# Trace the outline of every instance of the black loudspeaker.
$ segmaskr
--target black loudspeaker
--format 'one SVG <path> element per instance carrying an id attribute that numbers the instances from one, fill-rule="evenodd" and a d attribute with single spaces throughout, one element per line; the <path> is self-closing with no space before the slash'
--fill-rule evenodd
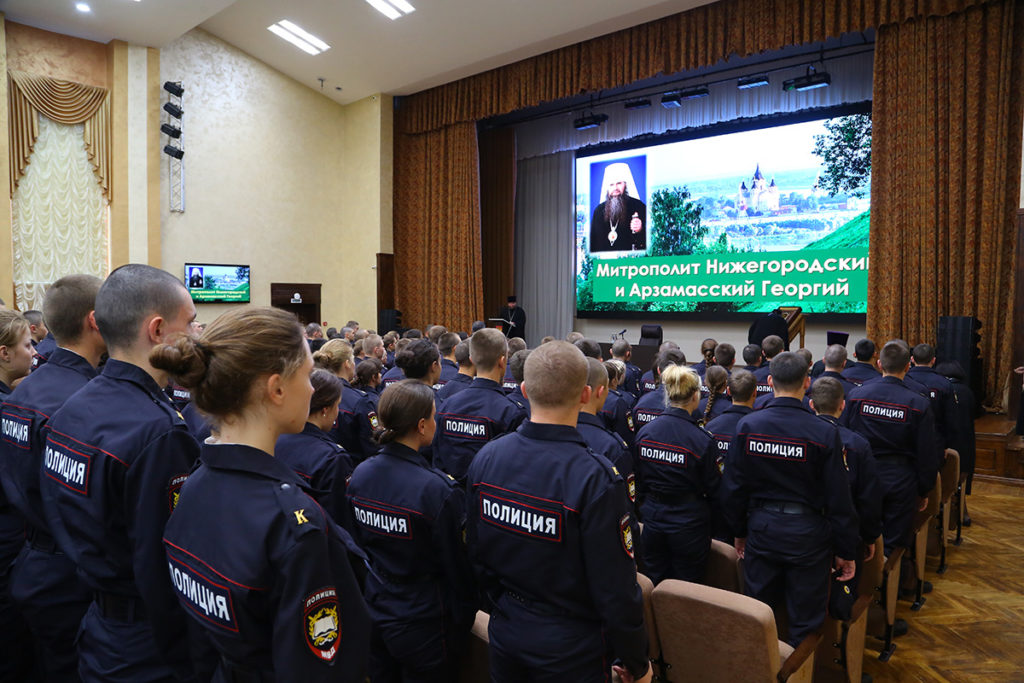
<path id="1" fill-rule="evenodd" d="M 400 333 L 404 331 L 402 327 L 402 316 L 401 312 L 395 309 L 383 309 L 378 312 L 378 323 L 377 330 L 380 335 L 386 334 L 389 331 L 394 330 Z"/>
<path id="2" fill-rule="evenodd" d="M 979 331 L 983 324 L 977 318 L 966 316 L 941 316 L 938 325 L 936 356 L 938 362 L 949 361 L 957 361 L 966 374 L 966 382 L 975 396 L 976 411 L 984 401 L 983 360 L 981 356 Z"/>

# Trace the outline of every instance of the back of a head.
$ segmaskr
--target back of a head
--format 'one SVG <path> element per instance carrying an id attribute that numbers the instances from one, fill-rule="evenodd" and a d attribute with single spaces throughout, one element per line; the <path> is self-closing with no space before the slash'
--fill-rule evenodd
<path id="1" fill-rule="evenodd" d="M 461 341 L 464 341 L 468 339 L 470 335 L 466 332 L 464 331 L 460 331 L 456 333 Z"/>
<path id="2" fill-rule="evenodd" d="M 571 344 L 575 344 L 576 342 L 585 338 L 585 335 L 577 331 L 572 331 L 566 336 L 566 341 Z"/>
<path id="3" fill-rule="evenodd" d="M 369 355 L 373 353 L 373 350 L 383 346 L 384 344 L 382 337 L 373 333 L 369 333 L 363 340 L 363 349 L 365 354 Z"/>
<path id="4" fill-rule="evenodd" d="M 381 445 L 386 444 L 404 436 L 417 427 L 420 420 L 429 420 L 433 414 L 435 406 L 433 389 L 424 383 L 407 379 L 390 385 L 382 392 L 377 408 L 377 415 L 381 426 L 374 436 Z"/>
<path id="5" fill-rule="evenodd" d="M 43 305 L 43 316 L 47 322 L 47 326 L 59 345 L 73 344 L 81 338 L 84 320 L 95 307 L 97 295 L 103 283 L 101 279 L 91 275 L 77 274 L 63 277 L 52 284 L 47 290 Z"/>
<path id="6" fill-rule="evenodd" d="M 402 336 L 403 338 L 410 339 L 417 339 L 422 338 L 422 334 L 420 330 L 414 328 L 405 331 Z"/>
<path id="7" fill-rule="evenodd" d="M 310 382 L 314 390 L 310 402 L 309 414 L 312 415 L 324 409 L 333 406 L 341 397 L 343 389 L 342 381 L 334 373 L 322 368 L 315 368 L 310 375 Z"/>
<path id="8" fill-rule="evenodd" d="M 921 366 L 929 365 L 935 358 L 935 351 L 934 347 L 926 343 L 922 343 L 913 347 L 911 354 L 915 364 Z"/>
<path id="9" fill-rule="evenodd" d="M 848 357 L 848 353 L 845 346 L 838 344 L 833 344 L 827 348 L 823 358 L 825 369 L 829 371 L 841 372 L 844 368 Z"/>
<path id="10" fill-rule="evenodd" d="M 832 377 L 820 377 L 812 384 L 810 397 L 813 402 L 815 411 L 821 413 L 832 415 L 838 412 L 841 404 L 845 397 L 843 388 L 839 380 Z"/>
<path id="11" fill-rule="evenodd" d="M 666 399 L 666 404 L 684 404 L 691 400 L 700 389 L 700 379 L 696 372 L 689 368 L 682 365 L 671 365 L 662 370 L 661 381 L 665 387 Z"/>
<path id="12" fill-rule="evenodd" d="M 605 366 L 608 373 L 610 383 L 611 382 L 620 382 L 625 374 L 625 364 L 623 361 L 616 359 L 613 359 L 605 361 Z"/>
<path id="13" fill-rule="evenodd" d="M 785 344 L 782 338 L 776 335 L 769 335 L 762 340 L 761 347 L 766 358 L 770 360 L 783 351 L 785 347 Z"/>
<path id="14" fill-rule="evenodd" d="M 28 321 L 30 325 L 38 326 L 43 323 L 43 314 L 41 311 L 32 309 L 27 311 L 22 312 L 22 316 Z"/>
<path id="15" fill-rule="evenodd" d="M 879 353 L 879 364 L 883 372 L 891 374 L 898 374 L 903 372 L 910 361 L 910 351 L 906 344 L 901 340 L 891 340 L 885 344 Z"/>
<path id="16" fill-rule="evenodd" d="M 586 384 L 595 392 L 601 386 L 607 387 L 609 383 L 609 375 L 605 367 L 603 362 L 592 357 L 587 357 L 587 362 L 588 370 Z"/>
<path id="17" fill-rule="evenodd" d="M 198 339 L 190 335 L 181 335 L 173 343 L 157 345 L 150 353 L 150 363 L 156 368 L 167 371 L 182 386 L 189 389 L 196 406 L 216 423 L 228 416 L 241 415 L 250 403 L 262 401 L 263 396 L 254 396 L 253 391 L 260 379 L 276 374 L 286 377 L 299 369 L 310 356 L 303 329 L 292 314 L 277 308 L 249 306 L 228 311 L 209 324 Z"/>
<path id="18" fill-rule="evenodd" d="M 735 362 L 735 358 L 736 354 L 734 346 L 728 343 L 720 343 L 715 348 L 714 353 L 714 357 L 717 363 L 725 368 L 729 368 L 733 366 Z"/>
<path id="19" fill-rule="evenodd" d="M 470 345 L 468 341 L 462 341 L 454 348 L 454 359 L 461 366 L 473 365 L 470 359 Z"/>
<path id="20" fill-rule="evenodd" d="M 350 320 L 346 322 L 346 327 L 353 328 L 351 329 L 355 330 L 359 329 L 359 323 L 354 320 Z"/>
<path id="21" fill-rule="evenodd" d="M 337 375 L 346 361 L 351 361 L 354 355 L 352 345 L 341 339 L 334 339 L 327 342 L 313 354 L 314 363 L 317 367 L 325 369 Z"/>
<path id="22" fill-rule="evenodd" d="M 471 333 L 474 333 L 481 329 L 486 328 L 486 322 L 479 320 L 472 322 Z"/>
<path id="23" fill-rule="evenodd" d="M 804 381 L 808 375 L 809 365 L 802 356 L 794 352 L 781 352 L 772 359 L 770 365 L 770 373 L 775 391 L 794 391 L 803 387 Z"/>
<path id="24" fill-rule="evenodd" d="M 508 354 L 511 355 L 519 351 L 527 349 L 527 343 L 520 337 L 512 337 L 508 339 Z"/>
<path id="25" fill-rule="evenodd" d="M 433 325 L 427 329 L 427 338 L 436 345 L 438 345 L 440 337 L 448 331 L 444 326 L 438 325 Z"/>
<path id="26" fill-rule="evenodd" d="M 328 339 L 333 339 L 338 337 L 339 335 L 337 328 L 332 326 L 327 329 L 325 334 Z"/>
<path id="27" fill-rule="evenodd" d="M 364 360 L 356 367 L 355 378 L 355 385 L 361 387 L 369 387 L 374 377 L 382 372 L 383 366 L 381 362 L 376 358 L 371 357 Z"/>
<path id="28" fill-rule="evenodd" d="M 318 333 L 322 333 L 322 329 L 319 324 L 314 322 L 309 322 L 305 327 L 305 333 L 307 337 L 312 338 Z"/>
<path id="29" fill-rule="evenodd" d="M 809 349 L 804 348 L 800 348 L 795 351 L 796 354 L 803 359 L 809 369 L 813 364 L 813 355 Z"/>
<path id="30" fill-rule="evenodd" d="M 357 341 L 359 341 L 366 339 L 372 333 L 366 329 L 361 328 L 356 331 L 354 336 Z"/>
<path id="31" fill-rule="evenodd" d="M 659 347 L 659 353 L 671 349 L 678 349 L 680 348 L 676 342 L 672 341 L 664 341 Z"/>
<path id="32" fill-rule="evenodd" d="M 446 357 L 450 356 L 453 352 L 455 348 L 461 341 L 458 334 L 447 332 L 439 336 L 438 347 L 441 354 Z"/>
<path id="33" fill-rule="evenodd" d="M 97 326 L 109 349 L 126 349 L 132 347 L 140 337 L 143 323 L 154 314 L 169 319 L 175 318 L 189 299 L 188 291 L 181 281 L 165 271 L 143 264 L 127 264 L 116 269 L 107 277 L 97 294 L 95 304 L 95 315 Z"/>
<path id="34" fill-rule="evenodd" d="M 436 346 L 427 339 L 421 338 L 413 341 L 395 355 L 395 364 L 402 369 L 406 377 L 412 379 L 420 379 L 426 377 L 434 363 L 439 361 L 439 353 Z"/>
<path id="35" fill-rule="evenodd" d="M 743 369 L 738 369 L 733 371 L 729 377 L 728 382 L 729 391 L 735 403 L 745 403 L 749 401 L 753 398 L 757 385 L 757 381 L 753 373 Z"/>
<path id="36" fill-rule="evenodd" d="M 729 374 L 721 365 L 713 365 L 708 368 L 705 377 L 705 383 L 712 395 L 724 392 L 728 382 Z"/>
<path id="37" fill-rule="evenodd" d="M 527 396 L 533 408 L 569 408 L 578 404 L 587 379 L 588 369 L 586 358 L 575 346 L 567 342 L 553 341 L 532 351 L 528 357 L 525 366 L 524 379 Z"/>
<path id="38" fill-rule="evenodd" d="M 524 380 L 525 376 L 525 363 L 531 351 L 527 349 L 524 349 L 512 354 L 509 360 L 509 368 L 514 380 L 517 384 L 521 384 Z"/>
<path id="39" fill-rule="evenodd" d="M 613 342 L 611 348 L 611 353 L 614 358 L 624 358 L 626 354 L 631 351 L 631 345 L 624 339 L 618 339 Z"/>
<path id="40" fill-rule="evenodd" d="M 748 365 L 754 365 L 758 364 L 761 358 L 762 350 L 761 346 L 757 344 L 748 344 L 743 349 L 742 354 L 744 362 Z"/>
<path id="41" fill-rule="evenodd" d="M 413 339 L 407 338 L 401 338 L 396 341 L 395 346 L 395 352 L 396 356 L 400 352 L 411 343 L 412 343 Z"/>
<path id="42" fill-rule="evenodd" d="M 871 340 L 866 338 L 858 341 L 855 346 L 854 355 L 857 360 L 863 362 L 869 362 L 874 356 L 876 349 L 875 343 Z"/>
<path id="43" fill-rule="evenodd" d="M 574 343 L 574 345 L 587 357 L 600 360 L 602 356 L 600 344 L 594 340 L 585 338 Z"/>
<path id="44" fill-rule="evenodd" d="M 686 361 L 684 353 L 679 348 L 668 348 L 656 354 L 655 361 L 655 365 L 662 376 L 664 372 L 669 366 L 676 365 L 684 365 Z"/>
<path id="45" fill-rule="evenodd" d="M 701 345 L 700 352 L 702 357 L 709 358 L 715 354 L 718 344 L 716 340 L 711 338 L 708 338 L 703 341 Z"/>
<path id="46" fill-rule="evenodd" d="M 543 337 L 541 341 L 541 344 L 545 344 L 549 342 L 553 341 L 557 338 L 551 335 L 546 335 L 548 336 Z"/>
<path id="47" fill-rule="evenodd" d="M 505 356 L 508 350 L 508 344 L 504 335 L 495 328 L 485 328 L 474 333 L 469 340 L 471 358 L 478 371 L 488 372 L 494 369 L 498 364 L 500 359 Z"/>
<path id="48" fill-rule="evenodd" d="M 341 333 L 340 332 L 341 337 L 347 339 L 349 336 L 354 334 L 354 329 L 347 326 L 342 328 Z"/>

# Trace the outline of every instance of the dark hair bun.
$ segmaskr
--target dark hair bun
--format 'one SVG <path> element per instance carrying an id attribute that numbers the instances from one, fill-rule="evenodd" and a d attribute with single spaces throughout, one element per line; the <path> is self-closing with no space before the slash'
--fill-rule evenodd
<path id="1" fill-rule="evenodd" d="M 166 371 L 174 377 L 179 384 L 186 388 L 196 387 L 206 375 L 209 361 L 207 354 L 194 337 L 187 335 L 182 335 L 172 342 L 158 345 L 150 353 L 150 363 L 156 368 Z"/>

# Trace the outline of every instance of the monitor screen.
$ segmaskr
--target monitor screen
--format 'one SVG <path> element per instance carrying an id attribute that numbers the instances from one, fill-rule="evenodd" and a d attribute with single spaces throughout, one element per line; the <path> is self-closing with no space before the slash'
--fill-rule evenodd
<path id="1" fill-rule="evenodd" d="M 194 302 L 199 303 L 250 303 L 250 267 L 246 265 L 238 265 L 186 263 L 185 268 L 185 283 Z"/>

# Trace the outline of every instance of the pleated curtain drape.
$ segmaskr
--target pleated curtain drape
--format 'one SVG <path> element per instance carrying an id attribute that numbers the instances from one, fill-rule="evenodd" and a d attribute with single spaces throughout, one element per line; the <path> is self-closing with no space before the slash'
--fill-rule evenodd
<path id="1" fill-rule="evenodd" d="M 881 27 L 877 35 L 873 119 L 872 213 L 867 334 L 876 340 L 901 337 L 910 343 L 935 342 L 937 318 L 944 315 L 976 316 L 983 321 L 982 338 L 987 404 L 999 406 L 1012 365 L 1013 315 L 1017 210 L 1021 146 L 1022 94 L 1021 73 L 1024 13 L 1020 2 L 1001 0 L 954 14 Z"/>

